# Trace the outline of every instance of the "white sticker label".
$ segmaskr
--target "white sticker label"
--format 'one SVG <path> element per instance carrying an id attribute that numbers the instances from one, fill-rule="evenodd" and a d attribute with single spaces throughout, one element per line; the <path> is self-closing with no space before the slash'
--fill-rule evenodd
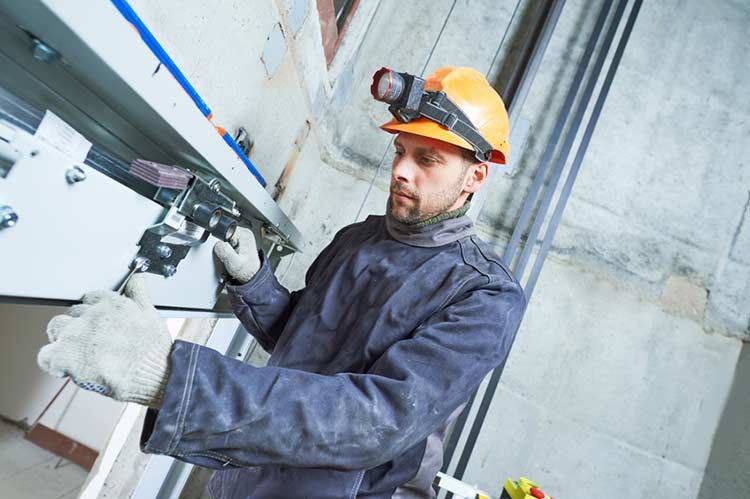
<path id="1" fill-rule="evenodd" d="M 48 109 L 34 135 L 39 139 L 45 142 L 73 160 L 78 163 L 82 163 L 85 159 L 92 145 L 86 138 Z"/>

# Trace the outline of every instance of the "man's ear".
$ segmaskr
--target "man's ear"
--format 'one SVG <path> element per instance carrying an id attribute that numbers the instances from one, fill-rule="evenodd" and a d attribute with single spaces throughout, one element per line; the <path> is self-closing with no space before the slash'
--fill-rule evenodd
<path id="1" fill-rule="evenodd" d="M 477 163 L 470 166 L 468 174 L 465 180 L 464 191 L 466 192 L 473 193 L 479 190 L 486 180 L 488 176 L 488 171 L 489 167 L 488 163 L 485 162 L 481 163 Z"/>

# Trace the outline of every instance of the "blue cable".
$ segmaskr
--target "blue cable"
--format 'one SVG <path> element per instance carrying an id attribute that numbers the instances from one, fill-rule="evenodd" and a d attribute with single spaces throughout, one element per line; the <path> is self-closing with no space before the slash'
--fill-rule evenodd
<path id="1" fill-rule="evenodd" d="M 134 26 L 146 44 L 157 58 L 170 72 L 180 84 L 201 111 L 204 116 L 208 117 L 212 114 L 210 109 L 175 63 L 170 57 L 131 7 L 126 0 L 111 0 L 114 5 L 126 19 L 129 22 Z"/>
<path id="2" fill-rule="evenodd" d="M 169 71 L 185 91 L 205 117 L 211 119 L 211 110 L 168 54 L 128 3 L 124 0 L 111 0 L 112 3 L 129 23 L 133 25 L 145 43 L 157 58 Z M 262 186 L 266 187 L 267 183 L 263 177 L 247 156 L 242 151 L 236 142 L 228 133 L 223 133 L 223 138 Z"/>

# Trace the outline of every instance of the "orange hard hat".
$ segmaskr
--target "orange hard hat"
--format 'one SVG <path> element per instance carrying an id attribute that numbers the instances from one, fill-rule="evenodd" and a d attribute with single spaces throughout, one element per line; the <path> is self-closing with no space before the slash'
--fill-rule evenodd
<path id="1" fill-rule="evenodd" d="M 509 153 L 509 121 L 506 109 L 502 99 L 481 73 L 469 67 L 445 67 L 437 70 L 425 78 L 424 91 L 443 92 L 469 119 L 473 126 L 492 147 L 489 162 L 505 164 Z M 442 125 L 428 118 L 422 116 L 407 122 L 402 122 L 395 118 L 380 126 L 380 128 L 390 133 L 406 132 L 443 141 L 473 151 L 474 147 L 461 137 Z"/>

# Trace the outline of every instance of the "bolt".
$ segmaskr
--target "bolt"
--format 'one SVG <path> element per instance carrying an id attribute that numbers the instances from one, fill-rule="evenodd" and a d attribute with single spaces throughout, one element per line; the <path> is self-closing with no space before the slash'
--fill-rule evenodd
<path id="1" fill-rule="evenodd" d="M 210 183 L 210 187 L 213 192 L 219 193 L 221 190 L 221 184 L 219 180 L 217 179 L 213 179 Z"/>
<path id="2" fill-rule="evenodd" d="M 16 225 L 18 221 L 18 214 L 11 206 L 3 205 L 0 208 L 0 229 L 10 228 Z"/>
<path id="3" fill-rule="evenodd" d="M 71 185 L 82 181 L 86 180 L 86 175 L 82 168 L 75 166 L 68 169 L 65 174 L 66 181 Z"/>
<path id="4" fill-rule="evenodd" d="M 166 244 L 159 244 L 156 248 L 156 252 L 162 259 L 166 259 L 172 256 L 172 249 Z"/>
<path id="5" fill-rule="evenodd" d="M 145 272 L 149 270 L 150 264 L 150 259 L 145 257 L 139 256 L 134 259 L 133 263 L 133 267 L 136 271 Z"/>
<path id="6" fill-rule="evenodd" d="M 176 267 L 170 264 L 166 264 L 162 266 L 162 272 L 164 276 L 168 278 L 169 277 L 173 276 L 176 272 Z"/>
<path id="7" fill-rule="evenodd" d="M 55 62 L 61 58 L 61 54 L 56 50 L 37 38 L 32 39 L 32 54 L 35 60 L 49 64 Z"/>

